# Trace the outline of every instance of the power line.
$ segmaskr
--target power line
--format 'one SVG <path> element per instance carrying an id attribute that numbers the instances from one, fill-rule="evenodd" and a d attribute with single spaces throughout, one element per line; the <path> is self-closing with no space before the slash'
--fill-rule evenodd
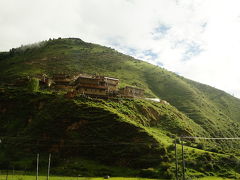
<path id="1" fill-rule="evenodd" d="M 64 138 L 66 139 L 53 139 L 53 137 L 51 137 L 51 139 L 42 138 L 34 139 L 30 137 L 21 137 L 5 136 L 1 136 L 0 138 L 0 142 L 6 144 L 16 144 L 15 140 L 21 140 L 25 142 L 19 142 L 19 144 L 38 145 L 45 144 L 47 145 L 51 143 L 62 143 L 66 145 L 66 144 L 71 146 L 73 146 L 68 143 L 76 143 L 75 146 L 80 145 L 121 145 L 158 145 L 162 143 L 157 141 L 153 142 L 151 142 L 147 140 L 141 140 L 137 142 L 128 142 L 119 140 L 118 142 L 108 141 L 91 141 L 85 142 L 81 140 L 75 140 L 67 139 L 67 137 Z"/>
<path id="2" fill-rule="evenodd" d="M 180 137 L 180 139 L 199 139 L 214 140 L 240 140 L 240 137 L 226 138 L 228 137 L 223 138 L 225 137 L 212 137 L 214 138 L 208 137 L 199 137 L 187 136 L 185 137 Z"/>

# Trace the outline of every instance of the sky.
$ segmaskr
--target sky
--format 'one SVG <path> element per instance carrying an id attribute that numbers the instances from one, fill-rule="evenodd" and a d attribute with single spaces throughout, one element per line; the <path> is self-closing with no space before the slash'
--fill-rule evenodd
<path id="1" fill-rule="evenodd" d="M 65 37 L 73 37 L 80 38 L 87 42 L 91 42 L 107 46 L 134 57 L 162 67 L 168 70 L 190 79 L 218 88 L 227 92 L 236 97 L 240 98 L 240 0 L 20 0 L 0 0 L 0 51 L 7 51 L 11 48 L 52 38 Z"/>

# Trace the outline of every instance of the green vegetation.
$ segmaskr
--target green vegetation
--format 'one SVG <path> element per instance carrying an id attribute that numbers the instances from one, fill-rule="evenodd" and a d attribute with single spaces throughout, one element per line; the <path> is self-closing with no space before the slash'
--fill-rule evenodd
<path id="1" fill-rule="evenodd" d="M 222 91 L 187 79 L 161 68 L 120 53 L 112 49 L 98 45 L 84 42 L 79 39 L 70 38 L 66 39 L 51 40 L 30 46 L 24 46 L 0 54 L 0 136 L 6 137 L 0 147 L 0 168 L 13 167 L 20 169 L 34 170 L 35 154 L 41 151 L 43 162 L 47 162 L 47 154 L 51 151 L 54 155 L 53 173 L 61 175 L 70 175 L 78 173 L 85 173 L 84 176 L 102 176 L 102 173 L 118 176 L 136 176 L 156 178 L 172 178 L 174 174 L 174 153 L 173 142 L 176 137 L 185 136 L 224 137 L 240 137 L 240 110 L 240 100 Z M 80 96 L 70 99 L 64 97 L 65 92 L 58 92 L 48 89 L 40 89 L 37 76 L 43 74 L 50 78 L 55 74 L 61 73 L 73 75 L 80 73 L 97 74 L 120 78 L 120 87 L 127 85 L 136 86 L 145 89 L 145 97 L 156 97 L 167 101 L 171 104 L 158 103 L 141 99 L 101 99 L 89 98 Z M 232 178 L 239 175 L 239 151 L 240 145 L 239 141 L 205 140 L 196 140 L 185 141 L 187 175 L 191 177 L 218 176 Z"/>
<path id="2" fill-rule="evenodd" d="M 57 176 L 51 176 L 50 179 L 53 180 L 104 180 L 104 178 L 96 177 L 73 177 Z M 9 179 L 14 180 L 35 180 L 36 178 L 36 176 L 26 175 L 13 175 L 15 176 L 9 175 Z M 155 179 L 143 178 L 134 178 L 118 177 L 111 177 L 111 179 L 116 180 L 153 180 Z M 46 180 L 46 176 L 39 176 L 38 179 L 41 180 Z M 0 175 L 0 179 L 5 179 L 6 177 L 6 175 Z"/>
<path id="3" fill-rule="evenodd" d="M 202 178 L 198 178 L 198 180 L 226 180 L 226 178 L 216 177 L 206 177 Z M 228 180 L 230 180 L 229 177 Z M 234 179 L 234 178 L 233 177 L 233 179 Z"/>
<path id="4" fill-rule="evenodd" d="M 1 101 L 0 132 L 0 136 L 6 136 L 2 139 L 0 168 L 13 167 L 18 170 L 23 170 L 34 171 L 36 154 L 41 152 L 41 160 L 42 164 L 40 170 L 43 173 L 46 169 L 48 151 L 53 154 L 53 162 L 51 172 L 56 175 L 66 175 L 71 176 L 75 174 L 80 174 L 84 176 L 102 176 L 109 174 L 112 176 L 118 176 L 123 175 L 129 177 L 135 176 L 157 178 L 172 178 L 174 175 L 174 155 L 173 140 L 178 136 L 204 136 L 205 130 L 195 123 L 189 118 L 172 106 L 167 104 L 138 99 L 99 99 L 82 97 L 80 96 L 73 99 L 68 99 L 60 94 L 53 94 L 39 91 L 32 93 L 28 91 L 12 89 L 6 90 L 0 94 Z M 197 149 L 199 146 L 199 142 L 185 142 L 186 162 L 188 166 L 187 175 L 193 177 L 201 177 L 207 175 L 234 177 L 235 171 L 238 172 L 239 168 L 239 159 L 234 156 L 215 153 Z M 178 154 L 180 154 L 180 146 L 178 146 Z"/>
<path id="5" fill-rule="evenodd" d="M 182 117 L 186 122 L 177 125 L 181 131 L 192 121 L 171 106 L 142 100 L 125 99 L 105 100 L 78 97 L 74 99 L 67 99 L 60 95 L 45 94 L 40 92 L 36 93 L 30 93 L 26 91 L 10 90 L 1 94 L 1 111 L 5 111 L 0 115 L 0 136 L 4 136 L 0 165 L 1 168 L 8 166 L 18 169 L 34 169 L 35 156 L 39 151 L 43 154 L 42 158 L 46 161 L 48 152 L 51 151 L 56 159 L 52 170 L 57 174 L 71 175 L 77 172 L 82 173 L 86 176 L 94 176 L 105 175 L 100 173 L 108 173 L 112 175 L 118 176 L 122 174 L 129 176 L 138 175 L 144 177 L 172 177 L 172 170 L 167 172 L 158 168 L 159 164 L 172 161 L 168 156 L 166 147 L 171 143 L 171 139 L 166 135 L 162 137 L 157 135 L 165 131 L 155 127 L 162 125 L 158 119 L 170 119 L 177 122 Z M 147 121 L 144 115 L 150 110 L 156 115 Z M 173 134 L 178 128 L 174 126 L 172 129 Z M 166 138 L 167 143 L 163 144 L 161 140 Z M 172 165 L 170 164 L 165 167 L 172 169 Z M 121 167 L 130 169 L 120 171 Z M 158 169 L 147 169 L 155 166 Z M 103 163 L 108 167 L 100 167 Z M 143 111 L 136 116 L 137 111 Z M 194 130 L 188 131 L 184 133 L 190 133 Z M 153 116 L 152 112 L 147 114 Z M 100 164 L 96 166 L 96 161 Z M 119 167 L 115 169 L 111 167 Z M 26 156 L 26 149 L 28 152 Z M 92 160 L 87 161 L 83 159 Z"/>
<path id="6" fill-rule="evenodd" d="M 29 80 L 29 83 L 27 87 L 29 91 L 33 91 L 34 92 L 39 90 L 39 79 L 35 78 L 33 78 Z"/>

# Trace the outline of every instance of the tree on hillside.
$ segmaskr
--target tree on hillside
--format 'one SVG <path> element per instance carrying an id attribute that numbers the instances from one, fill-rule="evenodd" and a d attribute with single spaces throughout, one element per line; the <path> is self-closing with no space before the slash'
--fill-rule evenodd
<path id="1" fill-rule="evenodd" d="M 32 78 L 29 80 L 28 87 L 27 86 L 28 90 L 33 91 L 31 92 L 35 92 L 39 90 L 39 79 L 35 78 Z"/>

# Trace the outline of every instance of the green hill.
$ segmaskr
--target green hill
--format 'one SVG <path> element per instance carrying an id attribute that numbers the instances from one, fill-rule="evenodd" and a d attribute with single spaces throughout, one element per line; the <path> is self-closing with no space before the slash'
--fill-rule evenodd
<path id="1" fill-rule="evenodd" d="M 120 53 L 110 48 L 85 42 L 75 38 L 68 38 L 45 41 L 37 44 L 23 46 L 0 54 L 0 82 L 2 89 L 0 107 L 1 112 L 0 121 L 0 136 L 13 137 L 12 141 L 15 142 L 22 137 L 21 143 L 16 145 L 11 144 L 5 149 L 17 149 L 12 147 L 16 146 L 23 150 L 18 153 L 24 153 L 25 149 L 35 153 L 39 149 L 43 152 L 57 152 L 61 158 L 72 157 L 78 157 L 85 160 L 106 165 L 105 170 L 109 166 L 123 167 L 138 170 L 138 172 L 132 171 L 133 174 L 171 177 L 174 170 L 174 155 L 172 147 L 173 140 L 178 136 L 231 137 L 240 137 L 240 115 L 240 100 L 220 90 L 192 81 L 161 68 Z M 127 85 L 136 86 L 145 89 L 145 97 L 156 97 L 168 101 L 171 105 L 135 99 L 112 99 L 106 100 L 77 97 L 73 99 L 67 99 L 60 93 L 48 91 L 30 92 L 23 90 L 24 87 L 16 87 L 20 79 L 35 77 L 40 74 L 45 74 L 49 77 L 60 73 L 74 75 L 80 73 L 96 74 L 119 78 L 121 87 Z M 186 142 L 189 153 L 187 160 L 192 169 L 189 174 L 210 172 L 228 174 L 221 169 L 225 158 L 232 163 L 232 159 L 226 155 L 213 153 L 213 151 L 218 153 L 235 152 L 235 156 L 239 154 L 238 150 L 240 145 L 235 141 L 231 142 L 196 141 Z M 198 158 L 208 158 L 217 160 L 219 164 L 212 164 L 212 169 L 203 164 L 193 163 Z M 229 171 L 233 172 L 237 166 L 228 165 Z M 59 172 L 60 164 L 56 164 L 56 172 Z M 28 147 L 38 140 L 35 147 L 29 147 Z M 90 144 L 97 147 L 91 149 Z M 112 169 L 111 173 L 119 173 Z M 147 168 L 155 168 L 158 170 L 151 170 Z M 197 148 L 205 149 L 199 151 Z M 99 143 L 103 145 L 98 147 Z M 10 161 L 6 159 L 6 163 Z"/>

